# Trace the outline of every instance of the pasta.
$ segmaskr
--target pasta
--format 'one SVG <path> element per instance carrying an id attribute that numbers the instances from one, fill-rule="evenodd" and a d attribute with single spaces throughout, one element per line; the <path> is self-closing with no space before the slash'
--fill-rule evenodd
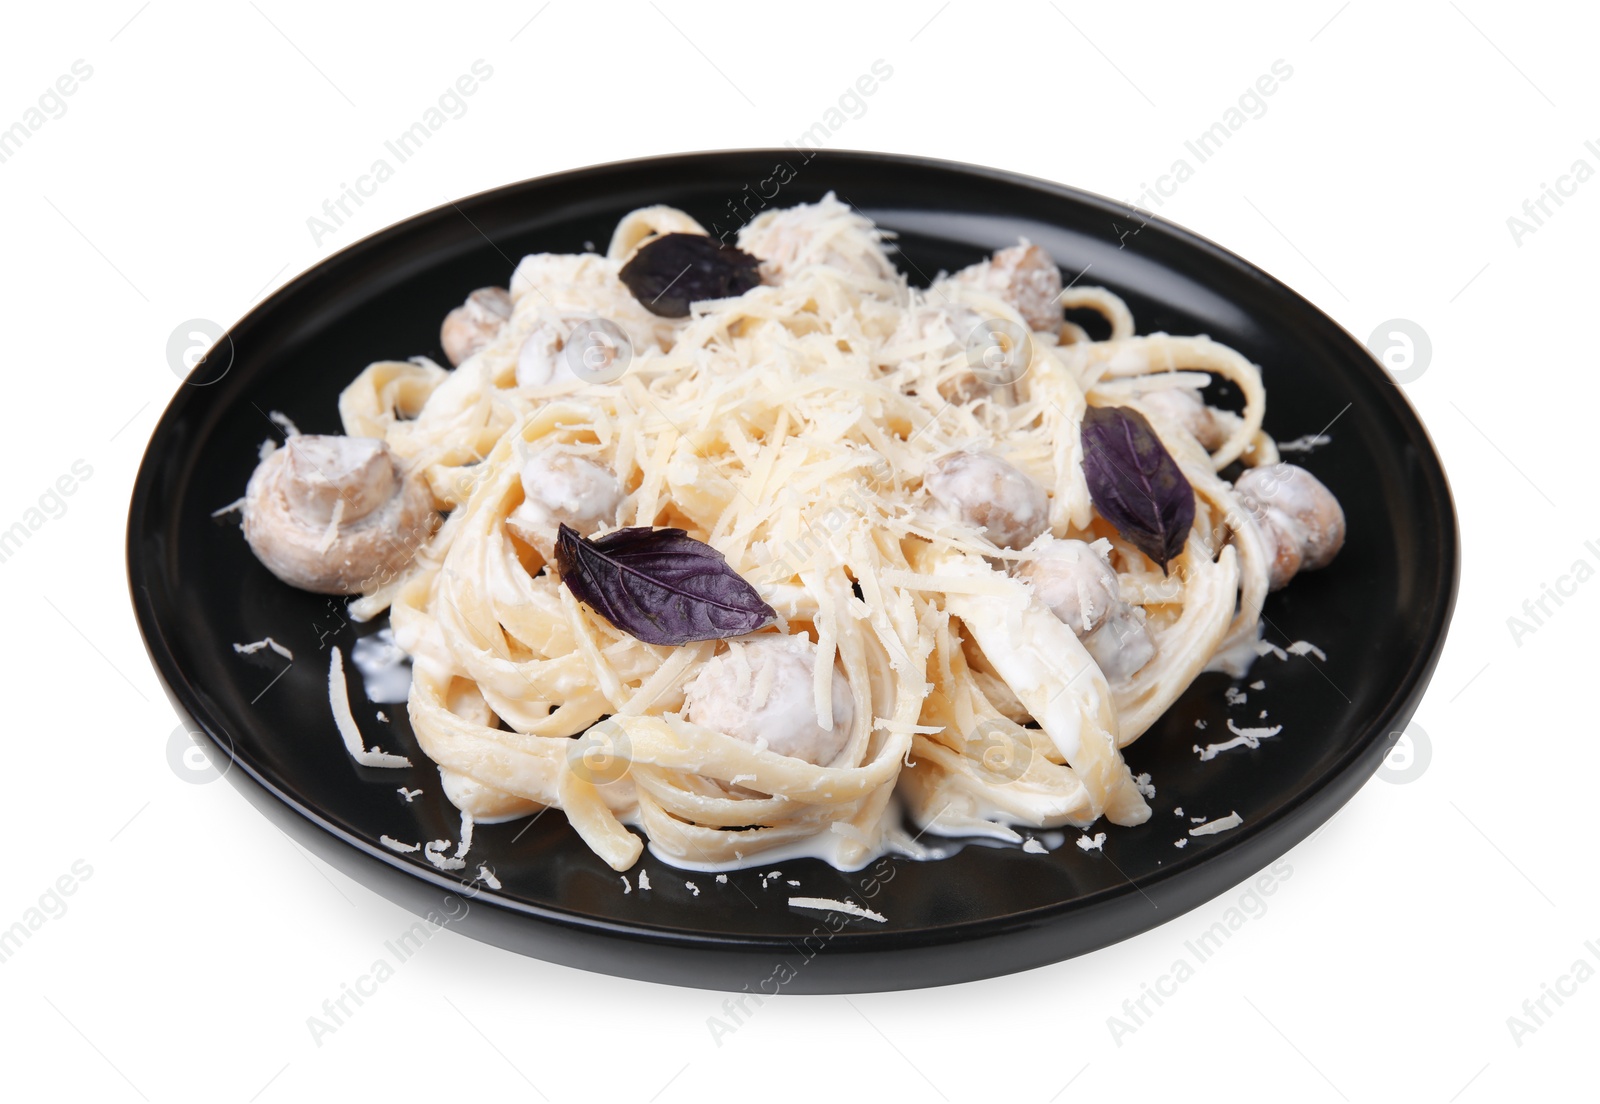
<path id="1" fill-rule="evenodd" d="M 368 366 L 339 400 L 346 435 L 384 442 L 404 477 L 426 486 L 444 520 L 410 534 L 415 552 L 351 603 L 363 620 L 388 610 L 397 643 L 414 659 L 408 711 L 420 748 L 439 768 L 448 797 L 479 824 L 559 807 L 588 846 L 617 871 L 632 867 L 643 848 L 684 869 L 723 869 L 808 854 L 852 870 L 887 852 L 927 855 L 923 836 L 1022 838 L 1017 830 L 1144 822 L 1148 781 L 1133 776 L 1121 755 L 1207 667 L 1242 673 L 1253 652 L 1275 555 L 1290 522 L 1219 474 L 1235 462 L 1267 471 L 1279 458 L 1262 425 L 1266 397 L 1256 365 L 1207 337 L 1137 336 L 1126 304 L 1106 288 L 1060 288 L 1059 273 L 1037 248 L 1024 245 L 917 290 L 894 267 L 890 236 L 831 195 L 818 203 L 762 213 L 738 234 L 739 249 L 761 261 L 760 284 L 731 297 L 696 301 L 686 317 L 658 315 L 621 278 L 625 263 L 663 236 L 705 233 L 688 214 L 662 206 L 635 211 L 619 223 L 606 254 L 526 256 L 498 302 L 457 324 L 466 357 L 451 372 L 423 358 Z M 589 503 L 587 539 L 625 527 L 675 528 L 716 550 L 770 608 L 772 624 L 753 635 L 649 644 L 578 599 L 557 568 L 556 524 L 580 516 Z M 1140 414 L 1193 490 L 1194 514 L 1164 569 L 1103 514 L 1085 470 L 1083 422 L 1091 406 Z M 749 710 L 799 692 L 805 730 L 829 735 L 816 763 L 777 745 L 705 723 L 714 701 Z M 626 340 L 604 347 L 603 370 L 575 376 L 566 348 L 599 323 Z M 1036 495 L 1037 519 L 960 473 L 972 466 Z M 1243 400 L 1237 414 L 1208 407 L 1197 396 L 1213 376 L 1228 381 Z M 1063 307 L 1098 314 L 1110 336 L 1098 340 L 1062 315 Z M 793 664 L 762 637 L 804 637 Z M 1105 598 L 1088 598 L 1081 570 L 1104 572 Z M 546 502 L 528 489 L 537 477 L 567 497 Z M 1072 624 L 1049 593 L 1086 618 Z"/>

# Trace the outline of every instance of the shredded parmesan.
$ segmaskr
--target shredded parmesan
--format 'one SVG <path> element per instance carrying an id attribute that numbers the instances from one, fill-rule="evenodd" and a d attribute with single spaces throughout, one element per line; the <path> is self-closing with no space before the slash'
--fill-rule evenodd
<path id="1" fill-rule="evenodd" d="M 274 423 L 279 426 L 286 438 L 292 438 L 300 435 L 299 429 L 291 419 L 280 411 L 273 410 L 268 413 L 268 418 Z"/>
<path id="2" fill-rule="evenodd" d="M 1314 655 L 1317 659 L 1325 662 L 1327 657 L 1325 653 L 1315 645 L 1303 640 L 1297 640 L 1287 646 L 1287 652 L 1296 656 Z"/>
<path id="3" fill-rule="evenodd" d="M 1236 811 L 1222 818 L 1197 825 L 1189 830 L 1189 836 L 1203 836 L 1215 834 L 1229 830 L 1238 826 L 1243 823 L 1242 817 Z"/>
<path id="4" fill-rule="evenodd" d="M 246 644 L 233 643 L 233 648 L 236 653 L 246 655 L 253 654 L 266 648 L 270 648 L 276 653 L 286 659 L 292 661 L 294 657 L 290 649 L 276 642 L 270 635 L 261 640 Z"/>
<path id="5" fill-rule="evenodd" d="M 384 752 L 380 748 L 366 749 L 360 732 L 350 708 L 341 652 L 337 645 L 331 649 L 329 676 L 329 701 L 335 723 L 351 758 L 363 766 L 378 768 L 400 768 L 413 766 L 408 758 Z"/>
<path id="6" fill-rule="evenodd" d="M 790 897 L 787 904 L 791 907 L 837 912 L 881 923 L 886 922 L 886 916 L 873 910 L 856 904 L 850 901 L 841 901 L 832 899 L 808 897 Z"/>
<path id="7" fill-rule="evenodd" d="M 1236 747 L 1243 746 L 1253 749 L 1259 747 L 1262 739 L 1277 736 L 1282 730 L 1282 725 L 1268 727 L 1238 728 L 1230 718 L 1227 723 L 1229 730 L 1236 734 L 1234 738 L 1221 743 L 1209 744 L 1203 749 L 1197 745 L 1192 749 L 1199 755 L 1200 761 L 1209 761 L 1222 752 Z"/>

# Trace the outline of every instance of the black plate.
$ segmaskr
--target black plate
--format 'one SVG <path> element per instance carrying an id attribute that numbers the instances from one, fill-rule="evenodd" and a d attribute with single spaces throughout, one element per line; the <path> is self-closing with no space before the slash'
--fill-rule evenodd
<path id="1" fill-rule="evenodd" d="M 1201 237 L 1093 195 L 1007 173 L 921 159 L 857 153 L 749 151 L 680 156 L 602 166 L 507 186 L 420 215 L 350 247 L 297 278 L 245 317 L 170 404 L 152 438 L 131 499 L 128 546 L 131 593 L 149 653 L 177 708 L 232 761 L 226 777 L 284 829 L 333 865 L 422 916 L 430 912 L 468 935 L 530 955 L 606 973 L 708 988 L 818 992 L 871 991 L 958 982 L 1026 969 L 1106 946 L 1189 911 L 1267 865 L 1325 822 L 1374 772 L 1416 708 L 1440 652 L 1457 590 L 1459 536 L 1446 479 L 1424 429 L 1391 380 L 1355 339 L 1285 285 Z M 458 819 L 395 705 L 392 734 L 355 690 L 354 711 L 369 739 L 414 758 L 413 771 L 365 770 L 347 758 L 329 715 L 326 652 L 380 626 L 347 624 L 340 603 L 281 585 L 250 554 L 236 526 L 209 515 L 241 494 L 276 409 L 310 432 L 338 432 L 337 394 L 369 361 L 427 353 L 439 360 L 438 323 L 473 287 L 504 283 L 524 253 L 604 247 L 619 216 L 641 205 L 670 203 L 723 230 L 777 188 L 776 206 L 816 200 L 831 189 L 898 234 L 904 268 L 919 282 L 1025 237 L 1044 246 L 1067 272 L 1110 287 L 1128 299 L 1142 332 L 1207 333 L 1261 364 L 1270 396 L 1266 427 L 1281 440 L 1318 432 L 1337 416 L 1333 443 L 1303 459 L 1346 508 L 1349 540 L 1333 567 L 1303 576 L 1267 602 L 1268 640 L 1307 639 L 1328 657 L 1262 658 L 1251 676 L 1268 684 L 1230 711 L 1222 676 L 1204 676 L 1126 755 L 1134 771 L 1150 771 L 1159 790 L 1151 822 L 1134 830 L 1111 827 L 1101 855 L 1067 844 L 1049 855 L 975 845 L 937 863 L 887 860 L 852 875 L 814 861 L 788 862 L 765 889 L 758 871 L 732 873 L 725 884 L 644 858 L 653 889 L 623 894 L 622 880 L 584 846 L 561 815 L 480 829 L 470 859 L 490 864 L 504 888 L 492 892 L 380 847 L 380 834 L 408 841 L 457 838 Z M 1285 733 L 1261 746 L 1198 762 L 1196 719 L 1211 739 L 1265 710 Z M 864 901 L 888 920 L 847 922 L 787 907 L 790 894 Z M 1188 825 L 1173 808 L 1197 815 L 1242 814 L 1243 827 L 1174 847 Z M 290 666 L 269 651 L 241 658 L 230 645 L 269 634 L 295 652 Z M 409 805 L 396 792 L 402 783 L 426 792 Z"/>

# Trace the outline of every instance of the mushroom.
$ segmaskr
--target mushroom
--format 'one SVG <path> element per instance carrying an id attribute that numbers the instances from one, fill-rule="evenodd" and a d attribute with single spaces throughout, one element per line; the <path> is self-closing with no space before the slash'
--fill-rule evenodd
<path id="1" fill-rule="evenodd" d="M 1037 332 L 1055 333 L 1062 326 L 1063 314 L 1060 298 L 1063 290 L 1060 271 L 1048 253 L 1039 246 L 1024 243 L 998 251 L 989 259 L 955 273 L 953 280 L 996 295 L 1014 307 L 1031 329 Z"/>
<path id="2" fill-rule="evenodd" d="M 1128 603 L 1119 603 L 1099 628 L 1082 638 L 1084 646 L 1108 680 L 1114 682 L 1128 678 L 1146 665 L 1153 657 L 1155 648 L 1147 629 L 1143 609 Z"/>
<path id="3" fill-rule="evenodd" d="M 1204 402 L 1198 392 L 1186 387 L 1166 387 L 1148 391 L 1138 396 L 1138 401 L 1183 427 L 1209 452 L 1219 449 L 1227 438 L 1228 433 L 1217 412 Z"/>
<path id="4" fill-rule="evenodd" d="M 515 372 L 518 387 L 541 387 L 578 378 L 571 370 L 562 354 L 571 331 L 573 319 L 562 319 L 558 322 L 545 321 L 536 326 L 524 340 L 519 350 Z"/>
<path id="5" fill-rule="evenodd" d="M 1101 547 L 1103 541 L 1092 544 L 1077 540 L 1052 539 L 1045 541 L 1034 558 L 1024 561 L 1015 569 L 1016 576 L 1029 582 L 1035 595 L 1080 637 L 1095 632 L 1121 602 L 1118 577 Z"/>
<path id="6" fill-rule="evenodd" d="M 299 434 L 261 460 L 247 486 L 243 511 L 243 532 L 254 553 L 276 576 L 293 586 L 318 593 L 349 594 L 370 591 L 402 570 L 439 522 L 429 490 L 418 480 L 407 477 L 382 439 Z"/>
<path id="7" fill-rule="evenodd" d="M 945 511 L 978 528 L 997 546 L 1016 549 L 1026 546 L 1048 527 L 1048 501 L 1045 489 L 1024 472 L 992 453 L 962 450 L 935 459 L 923 478 L 923 486 L 936 503 Z"/>
<path id="8" fill-rule="evenodd" d="M 1103 540 L 1092 543 L 1049 538 L 1036 549 L 1037 554 L 1014 569 L 1016 576 L 1030 582 L 1034 595 L 1074 631 L 1109 681 L 1123 680 L 1140 669 L 1154 656 L 1154 646 L 1145 624 L 1143 610 L 1121 599 L 1119 580 L 1107 557 L 1109 545 Z"/>
<path id="9" fill-rule="evenodd" d="M 578 313 L 541 320 L 523 341 L 518 354 L 515 376 L 518 387 L 540 387 L 564 382 L 605 383 L 615 380 L 625 371 L 632 358 L 632 344 L 625 331 L 614 322 L 598 314 Z"/>
<path id="10" fill-rule="evenodd" d="M 548 561 L 552 557 L 559 525 L 564 523 L 585 536 L 615 522 L 624 496 L 624 490 L 616 475 L 608 468 L 584 456 L 554 447 L 547 447 L 531 454 L 521 468 L 520 478 L 525 498 L 506 518 L 506 527 L 535 549 Z"/>
<path id="11" fill-rule="evenodd" d="M 1280 462 L 1246 470 L 1235 483 L 1235 490 L 1257 521 L 1272 557 L 1269 569 L 1269 588 L 1275 590 L 1282 588 L 1297 571 L 1322 568 L 1332 560 L 1344 543 L 1346 527 L 1343 511 L 1334 495 L 1308 471 L 1290 463 Z"/>
<path id="12" fill-rule="evenodd" d="M 832 672 L 832 727 L 819 725 L 814 692 L 818 648 L 808 637 L 768 633 L 730 642 L 729 649 L 710 658 L 684 690 L 684 714 L 691 722 L 780 754 L 821 766 L 832 763 L 847 743 L 854 717 L 854 703 L 847 680 L 836 666 Z"/>
<path id="13" fill-rule="evenodd" d="M 463 305 L 450 311 L 441 326 L 440 339 L 446 355 L 452 365 L 456 366 L 485 347 L 493 341 L 512 314 L 512 300 L 507 290 L 496 287 L 478 288 L 470 293 Z"/>

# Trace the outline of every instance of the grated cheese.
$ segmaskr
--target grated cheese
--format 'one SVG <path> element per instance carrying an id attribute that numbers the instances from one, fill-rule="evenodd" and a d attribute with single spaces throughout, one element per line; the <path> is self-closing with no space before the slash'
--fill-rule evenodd
<path id="1" fill-rule="evenodd" d="M 823 898 L 803 897 L 790 897 L 787 904 L 791 907 L 837 912 L 882 923 L 888 919 L 882 914 L 849 901 L 841 901 Z"/>
<path id="2" fill-rule="evenodd" d="M 233 648 L 236 653 L 244 655 L 254 654 L 266 648 L 270 648 L 279 655 L 291 661 L 295 658 L 289 649 L 275 641 L 271 636 L 266 636 L 262 640 L 246 644 L 234 643 Z"/>
<path id="3" fill-rule="evenodd" d="M 337 645 L 331 649 L 329 673 L 329 700 L 335 724 L 352 759 L 364 766 L 378 768 L 408 768 L 412 766 L 409 758 L 384 752 L 378 748 L 366 749 L 361 734 L 351 711 L 345 679 L 341 651 Z"/>
<path id="4" fill-rule="evenodd" d="M 1200 836 L 1211 835 L 1226 831 L 1236 827 L 1243 823 L 1242 817 L 1235 811 L 1225 817 L 1193 827 L 1189 831 L 1189 836 Z"/>
<path id="5" fill-rule="evenodd" d="M 1192 748 L 1199 756 L 1200 761 L 1209 761 L 1222 752 L 1242 745 L 1252 749 L 1260 747 L 1260 740 L 1278 735 L 1282 730 L 1282 725 L 1268 727 L 1238 728 L 1230 718 L 1227 723 L 1229 730 L 1235 733 L 1235 737 L 1225 742 L 1208 745 L 1203 749 L 1197 745 Z"/>

